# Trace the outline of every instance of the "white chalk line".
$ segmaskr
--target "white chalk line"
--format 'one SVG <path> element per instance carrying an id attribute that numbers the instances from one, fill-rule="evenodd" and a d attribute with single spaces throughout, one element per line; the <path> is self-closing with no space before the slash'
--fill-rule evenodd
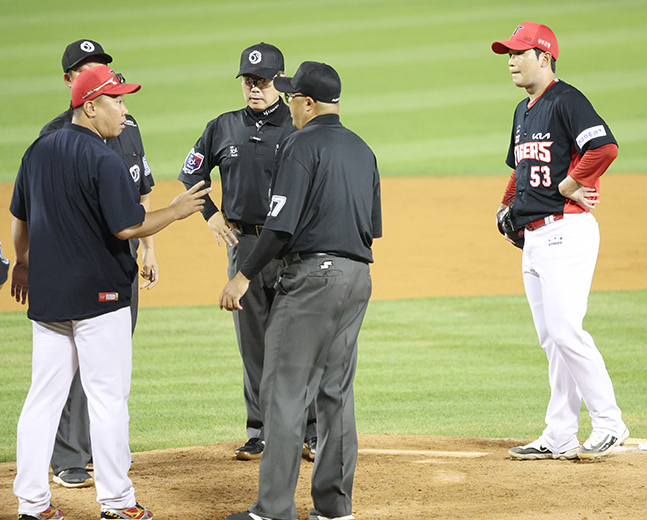
<path id="1" fill-rule="evenodd" d="M 358 453 L 363 454 L 394 455 L 406 455 L 427 456 L 439 458 L 477 458 L 486 456 L 489 454 L 485 452 L 471 452 L 449 451 L 421 450 L 382 449 L 360 449 Z"/>

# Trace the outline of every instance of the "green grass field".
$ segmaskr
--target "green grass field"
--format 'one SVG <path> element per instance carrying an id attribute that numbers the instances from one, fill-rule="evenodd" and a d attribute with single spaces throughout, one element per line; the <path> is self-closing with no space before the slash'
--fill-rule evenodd
<path id="1" fill-rule="evenodd" d="M 0 0 L 0 93 L 4 101 L 0 129 L 0 182 L 12 182 L 23 153 L 43 125 L 67 107 L 70 94 L 63 82 L 60 61 L 65 45 L 79 38 L 97 39 L 115 59 L 112 66 L 130 81 L 143 84 L 142 91 L 128 98 L 128 105 L 142 128 L 148 159 L 157 178 L 176 178 L 187 154 L 209 120 L 224 111 L 241 108 L 242 96 L 236 76 L 241 49 L 262 40 L 278 45 L 286 56 L 286 73 L 293 74 L 300 63 L 308 59 L 328 62 L 340 72 L 343 85 L 341 110 L 344 123 L 359 133 L 375 149 L 383 175 L 502 174 L 514 105 L 525 96 L 512 84 L 504 57 L 490 51 L 492 40 L 507 38 L 521 21 L 540 21 L 554 28 L 561 48 L 557 75 L 585 92 L 612 128 L 621 146 L 620 158 L 612 165 L 612 172 L 645 172 L 644 150 L 647 145 L 647 121 L 643 110 L 637 110 L 647 85 L 647 65 L 642 54 L 647 40 L 647 2 L 643 0 L 549 0 L 532 4 L 503 0 L 490 1 L 386 0 L 251 1 L 243 5 L 236 0 L 190 0 L 181 3 L 169 0 L 115 0 L 105 5 L 69 0 L 33 0 L 27 4 L 13 0 Z"/>
<path id="2" fill-rule="evenodd" d="M 521 21 L 541 21 L 556 30 L 561 50 L 557 76 L 582 90 L 610 125 L 620 144 L 620 154 L 610 172 L 646 172 L 647 120 L 642 108 L 647 72 L 643 49 L 647 40 L 647 0 L 550 0 L 540 3 L 413 0 L 228 1 L 114 0 L 106 5 L 73 0 L 0 0 L 0 93 L 4 99 L 0 124 L 0 182 L 12 183 L 23 153 L 44 124 L 68 107 L 69 93 L 62 80 L 60 59 L 66 44 L 83 37 L 98 40 L 115 59 L 113 66 L 131 82 L 144 84 L 142 90 L 126 100 L 141 127 L 149 161 L 157 179 L 175 179 L 187 154 L 209 120 L 223 112 L 242 107 L 242 96 L 236 76 L 241 49 L 263 40 L 282 48 L 289 75 L 306 59 L 329 62 L 340 72 L 343 85 L 341 110 L 343 123 L 360 134 L 376 152 L 382 175 L 503 175 L 513 109 L 525 94 L 511 84 L 505 57 L 491 53 L 491 41 L 506 38 Z M 372 301 L 362 333 L 356 391 L 359 433 L 464 435 L 531 438 L 540 433 L 549 392 L 544 354 L 539 350 L 524 296 Z M 230 315 L 207 307 L 141 309 L 135 340 L 131 435 L 133 451 L 243 439 L 244 412 L 241 367 Z M 644 374 L 647 291 L 593 293 L 586 324 L 604 354 L 632 435 L 647 436 L 646 384 Z M 24 313 L 1 313 L 0 461 L 15 457 L 15 425 L 30 382 L 30 325 Z M 588 435 L 588 422 L 584 420 L 580 436 Z M 11 218 L 4 208 L 1 219 Z"/>
<path id="3" fill-rule="evenodd" d="M 524 295 L 468 298 L 441 298 L 371 303 L 360 337 L 360 351 L 355 388 L 358 429 L 361 434 L 406 434 L 533 438 L 541 432 L 549 394 L 546 359 L 537 342 Z M 131 448 L 135 451 L 243 440 L 245 415 L 242 386 L 242 370 L 230 314 L 212 307 L 142 308 L 134 340 L 134 363 L 131 399 Z M 645 436 L 647 429 L 646 381 L 644 374 L 647 291 L 593 293 L 585 326 L 593 335 L 605 359 L 616 389 L 617 399 L 633 436 Z M 5 339 L 0 346 L 0 379 L 3 383 L 0 405 L 0 462 L 15 458 L 15 426 L 29 385 L 31 365 L 30 324 L 23 313 L 6 313 L 2 316 Z M 590 421 L 584 412 L 580 434 L 583 441 L 590 431 Z"/>

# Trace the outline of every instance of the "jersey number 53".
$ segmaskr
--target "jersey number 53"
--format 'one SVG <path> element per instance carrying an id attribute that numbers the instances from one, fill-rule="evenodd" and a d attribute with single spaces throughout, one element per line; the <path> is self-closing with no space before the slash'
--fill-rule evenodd
<path id="1" fill-rule="evenodd" d="M 536 188 L 543 184 L 543 186 L 548 187 L 552 185 L 551 171 L 549 166 L 532 166 L 530 170 L 530 185 Z"/>

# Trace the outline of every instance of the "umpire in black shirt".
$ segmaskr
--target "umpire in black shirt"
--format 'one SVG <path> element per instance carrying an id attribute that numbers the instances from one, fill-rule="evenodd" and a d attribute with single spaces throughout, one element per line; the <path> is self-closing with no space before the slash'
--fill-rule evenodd
<path id="1" fill-rule="evenodd" d="M 286 94 L 294 123 L 299 130 L 287 138 L 280 151 L 278 168 L 272 182 L 270 210 L 257 244 L 240 270 L 225 287 L 220 298 L 220 306 L 229 310 L 239 309 L 250 281 L 273 258 L 282 257 L 287 265 L 280 273 L 277 295 L 271 310 L 266 337 L 265 363 L 260 393 L 266 445 L 260 464 L 258 498 L 249 511 L 229 516 L 230 520 L 258 519 L 291 520 L 298 518 L 294 498 L 299 469 L 300 442 L 306 427 L 304 412 L 313 400 L 316 404 L 318 449 L 312 476 L 312 496 L 315 509 L 310 512 L 310 520 L 353 519 L 351 497 L 357 454 L 357 438 L 354 413 L 353 386 L 357 354 L 357 339 L 371 292 L 370 264 L 373 260 L 371 249 L 373 239 L 382 235 L 379 172 L 374 154 L 360 138 L 341 124 L 338 113 L 341 82 L 335 69 L 323 63 L 303 62 L 293 78 L 276 77 L 275 87 Z"/>
<path id="2" fill-rule="evenodd" d="M 270 182 L 276 159 L 277 150 L 286 137 L 295 131 L 288 108 L 273 85 L 273 77 L 284 71 L 284 58 L 278 47 L 262 42 L 246 49 L 242 52 L 238 77 L 242 77 L 241 83 L 243 96 L 247 104 L 245 108 L 223 114 L 208 123 L 205 130 L 188 155 L 179 178 L 189 188 L 203 179 L 210 186 L 212 169 L 218 166 L 222 185 L 222 202 L 220 208 L 208 197 L 202 213 L 219 244 L 226 241 L 229 260 L 228 274 L 230 279 L 240 269 L 257 241 L 268 211 Z M 256 274 L 243 301 L 245 308 L 232 313 L 243 364 L 245 401 L 247 412 L 247 442 L 235 452 L 235 458 L 245 460 L 260 458 L 264 447 L 264 433 L 259 404 L 259 390 L 263 369 L 267 320 L 276 291 L 275 286 L 281 264 L 274 259 Z M 313 460 L 316 448 L 314 408 L 310 411 L 309 426 L 304 438 L 304 455 Z"/>

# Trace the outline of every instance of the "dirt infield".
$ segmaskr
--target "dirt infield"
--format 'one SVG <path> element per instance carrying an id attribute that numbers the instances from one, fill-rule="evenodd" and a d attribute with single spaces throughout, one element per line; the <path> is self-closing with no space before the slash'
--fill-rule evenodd
<path id="1" fill-rule="evenodd" d="M 374 246 L 375 263 L 372 267 L 373 300 L 444 296 L 461 296 L 523 293 L 520 272 L 520 251 L 502 240 L 494 225 L 494 213 L 506 183 L 506 177 L 451 177 L 444 178 L 418 177 L 414 178 L 385 178 L 382 183 L 384 238 L 377 240 Z M 226 280 L 226 252 L 219 247 L 199 214 L 164 229 L 155 238 L 157 256 L 160 266 L 160 282 L 158 287 L 140 294 L 140 306 L 215 305 Z M 602 237 L 601 250 L 593 285 L 593 290 L 647 289 L 647 235 L 647 213 L 640 198 L 647 190 L 647 174 L 608 175 L 603 178 L 602 201 L 595 213 L 600 223 Z M 178 181 L 158 182 L 153 194 L 153 207 L 157 208 L 169 203 L 183 187 Z M 10 234 L 11 216 L 3 210 L 0 226 L 0 234 L 6 255 L 13 260 Z M 7 290 L 0 293 L 0 311 L 23 310 L 21 306 L 12 301 Z M 9 208 L 11 186 L 0 184 L 0 208 Z"/>
<path id="2" fill-rule="evenodd" d="M 647 518 L 645 471 L 647 453 L 636 449 L 639 439 L 632 439 L 609 459 L 599 463 L 559 461 L 513 462 L 506 457 L 507 449 L 521 441 L 462 438 L 381 435 L 360 437 L 360 452 L 354 490 L 354 512 L 356 519 L 582 520 Z M 519 251 L 503 242 L 493 226 L 495 212 L 506 178 L 389 178 L 383 180 L 384 238 L 375 243 L 374 299 L 522 293 Z M 231 455 L 238 444 L 228 443 L 134 454 L 131 474 L 140 501 L 155 512 L 158 519 L 197 520 L 225 519 L 226 515 L 246 509 L 256 497 L 257 463 L 234 461 Z M 647 289 L 647 213 L 642 208 L 642 194 L 647 191 L 647 175 L 605 175 L 599 209 L 595 212 L 601 226 L 602 244 L 593 290 Z M 161 267 L 160 286 L 141 295 L 141 306 L 214 305 L 225 282 L 226 253 L 219 249 L 199 215 L 169 227 L 156 237 L 157 256 Z M 67 520 L 99 518 L 94 488 L 71 490 L 52 485 L 53 502 L 65 511 Z M 11 491 L 16 463 L 0 464 L 0 520 L 14 518 L 17 502 Z M 303 462 L 297 493 L 299 519 L 308 518 L 310 463 Z M 154 193 L 154 207 L 168 203 L 182 188 L 178 182 L 160 182 Z M 5 254 L 13 259 L 10 243 L 10 217 L 6 211 L 0 222 L 0 238 L 4 238 Z M 10 299 L 6 286 L 0 295 L 0 311 L 23 309 Z M 10 199 L 10 186 L 0 185 L 0 206 L 6 208 Z"/>
<path id="3" fill-rule="evenodd" d="M 354 488 L 354 515 L 357 520 L 608 520 L 637 520 L 647 518 L 645 471 L 647 452 L 636 450 L 634 439 L 603 462 L 589 463 L 566 461 L 512 461 L 506 458 L 507 449 L 517 444 L 511 440 L 383 435 L 379 436 L 360 436 L 360 449 Z M 238 444 L 225 443 L 134 454 L 131 472 L 139 501 L 154 511 L 156 520 L 224 520 L 228 514 L 246 510 L 256 497 L 258 462 L 234 461 L 232 454 Z M 68 489 L 52 484 L 53 502 L 63 510 L 68 520 L 87 520 L 99 518 L 95 488 Z M 10 491 L 15 472 L 15 463 L 0 464 L 0 520 L 15 519 L 16 502 Z M 297 490 L 297 509 L 300 519 L 306 519 L 310 508 L 309 483 L 312 464 L 303 460 Z"/>

